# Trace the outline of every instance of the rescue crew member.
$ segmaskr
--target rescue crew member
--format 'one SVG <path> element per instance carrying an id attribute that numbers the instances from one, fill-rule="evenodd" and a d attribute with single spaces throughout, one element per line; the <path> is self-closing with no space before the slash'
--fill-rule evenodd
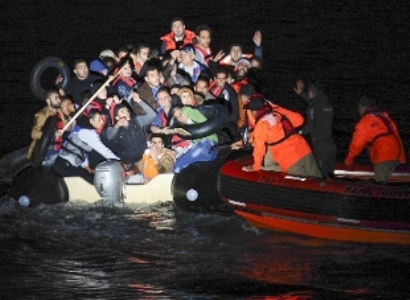
<path id="1" fill-rule="evenodd" d="M 385 184 L 396 168 L 401 163 L 406 163 L 405 151 L 396 124 L 390 117 L 388 113 L 377 107 L 375 100 L 365 95 L 359 101 L 359 113 L 361 117 L 355 128 L 349 148 L 348 154 L 345 160 L 345 165 L 352 165 L 356 156 L 358 156 L 364 148 L 368 148 L 371 162 L 374 164 L 374 182 L 381 184 Z"/>

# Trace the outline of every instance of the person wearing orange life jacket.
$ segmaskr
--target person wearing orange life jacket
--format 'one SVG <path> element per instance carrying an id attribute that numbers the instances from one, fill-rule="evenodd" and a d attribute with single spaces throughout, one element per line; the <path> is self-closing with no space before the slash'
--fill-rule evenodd
<path id="1" fill-rule="evenodd" d="M 262 164 L 266 151 L 267 146 L 272 154 L 283 173 L 299 176 L 309 176 L 320 177 L 321 175 L 310 147 L 306 141 L 301 135 L 297 134 L 295 129 L 303 124 L 303 117 L 298 113 L 284 108 L 272 103 L 270 104 L 259 94 L 252 96 L 248 104 L 244 107 L 253 112 L 255 119 L 255 126 L 253 134 L 253 157 L 254 161 L 252 165 L 244 166 L 242 170 L 248 172 L 258 171 L 262 168 Z"/>
<path id="2" fill-rule="evenodd" d="M 167 173 L 171 173 L 176 159 L 175 152 L 171 150 L 164 147 L 164 137 L 160 134 L 152 134 L 150 140 L 150 144 L 149 148 L 145 151 L 141 160 L 137 164 L 138 168 L 141 172 L 143 176 L 145 182 L 147 182 L 159 174 Z"/>
<path id="3" fill-rule="evenodd" d="M 161 54 L 163 54 L 169 50 L 177 50 L 186 44 L 195 44 L 196 40 L 196 36 L 195 32 L 185 29 L 185 25 L 182 18 L 177 17 L 171 20 L 171 32 L 165 35 L 160 38 L 162 40 L 161 47 Z"/>
<path id="4" fill-rule="evenodd" d="M 404 164 L 406 160 L 404 148 L 396 124 L 390 117 L 388 113 L 377 107 L 375 100 L 365 95 L 359 101 L 359 113 L 361 117 L 355 128 L 349 148 L 348 154 L 345 160 L 345 165 L 352 165 L 356 156 L 358 156 L 364 148 L 368 147 L 371 162 L 374 164 L 374 180 L 376 183 L 385 184 L 394 171 L 394 170 L 400 163 Z"/>

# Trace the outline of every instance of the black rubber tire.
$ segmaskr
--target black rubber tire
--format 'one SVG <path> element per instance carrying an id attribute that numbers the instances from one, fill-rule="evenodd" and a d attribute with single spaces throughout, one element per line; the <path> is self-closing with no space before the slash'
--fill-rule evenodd
<path id="1" fill-rule="evenodd" d="M 41 167 L 44 159 L 46 155 L 47 150 L 50 144 L 54 140 L 54 136 L 57 128 L 57 118 L 54 116 L 49 116 L 46 121 L 42 129 L 42 135 L 40 139 L 36 144 L 33 150 L 31 157 L 31 163 L 33 167 Z"/>
<path id="2" fill-rule="evenodd" d="M 66 63 L 62 59 L 55 57 L 50 56 L 43 59 L 38 62 L 33 68 L 30 75 L 30 86 L 31 90 L 35 97 L 39 99 L 45 101 L 45 97 L 46 91 L 41 85 L 41 77 L 44 71 L 49 68 L 55 68 L 60 74 L 63 78 L 63 81 L 60 86 L 62 89 L 66 88 L 70 79 L 70 70 Z"/>

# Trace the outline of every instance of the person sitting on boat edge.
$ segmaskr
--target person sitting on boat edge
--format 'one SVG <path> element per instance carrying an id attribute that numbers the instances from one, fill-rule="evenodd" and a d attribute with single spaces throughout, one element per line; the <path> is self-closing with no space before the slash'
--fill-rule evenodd
<path id="1" fill-rule="evenodd" d="M 178 153 L 177 156 L 173 171 L 178 174 L 183 169 L 194 162 L 203 161 L 212 161 L 217 157 L 218 151 L 212 147 L 218 143 L 218 139 L 217 134 L 213 133 L 205 137 L 193 140 L 183 139 L 176 144 L 174 144 L 174 150 Z M 180 105 L 175 105 L 172 109 L 172 115 L 178 122 L 184 125 L 204 123 L 207 119 L 198 109 L 191 107 Z"/>
<path id="2" fill-rule="evenodd" d="M 134 117 L 133 119 L 129 106 L 125 104 L 117 104 L 114 111 L 115 121 L 115 125 L 108 127 L 101 137 L 104 144 L 108 146 L 121 160 L 124 163 L 126 171 L 130 173 L 127 174 L 135 173 L 134 166 L 138 161 L 140 161 L 147 146 L 146 138 L 143 129 Z"/>
<path id="3" fill-rule="evenodd" d="M 52 116 L 56 116 L 58 120 L 54 138 L 52 143 L 48 147 L 45 157 L 41 165 L 47 166 L 51 166 L 56 158 L 61 147 L 63 132 L 62 130 L 67 121 L 66 118 L 60 109 L 61 103 L 61 99 L 59 94 L 58 89 L 52 89 L 47 91 L 45 96 L 47 105 L 35 114 L 35 119 L 34 124 L 32 128 L 31 135 L 32 140 L 27 153 L 27 158 L 31 158 L 35 147 L 39 140 L 41 139 L 43 131 L 43 127 L 48 117 Z"/>
<path id="4" fill-rule="evenodd" d="M 72 131 L 64 142 L 64 145 L 53 165 L 52 168 L 57 174 L 63 177 L 67 177 L 80 176 L 89 182 L 93 184 L 93 171 L 99 162 L 110 159 L 117 160 L 121 159 L 111 151 L 108 147 L 103 144 L 97 131 L 104 125 L 103 118 L 99 109 L 91 107 L 90 110 L 86 110 L 84 115 L 79 118 L 77 128 Z M 92 161 L 89 156 L 93 151 L 95 155 Z"/>
<path id="5" fill-rule="evenodd" d="M 311 150 L 307 142 L 301 135 L 296 132 L 295 128 L 300 127 L 303 123 L 303 117 L 298 113 L 284 108 L 272 103 L 268 103 L 261 94 L 255 94 L 250 97 L 250 102 L 243 107 L 253 112 L 255 119 L 255 127 L 253 133 L 253 164 L 242 167 L 242 171 L 251 172 L 261 170 L 263 160 L 266 153 L 266 147 L 270 150 L 272 156 L 279 166 L 283 173 L 298 176 L 309 177 L 307 176 L 320 177 L 321 175 Z"/>
<path id="6" fill-rule="evenodd" d="M 146 149 L 141 160 L 137 164 L 139 170 L 140 170 L 143 177 L 144 183 L 146 183 L 159 174 L 170 173 L 172 172 L 176 158 L 176 154 L 174 151 L 164 147 L 164 135 L 153 133 L 150 138 L 150 143 L 148 149 Z"/>
<path id="7" fill-rule="evenodd" d="M 374 99 L 364 95 L 359 101 L 359 113 L 361 118 L 355 127 L 350 145 L 348 154 L 344 162 L 348 166 L 353 164 L 355 157 L 359 155 L 364 148 L 368 148 L 371 162 L 374 164 L 374 182 L 381 184 L 385 184 L 398 165 L 406 163 L 406 157 L 403 145 L 397 126 L 388 113 L 377 106 Z"/>

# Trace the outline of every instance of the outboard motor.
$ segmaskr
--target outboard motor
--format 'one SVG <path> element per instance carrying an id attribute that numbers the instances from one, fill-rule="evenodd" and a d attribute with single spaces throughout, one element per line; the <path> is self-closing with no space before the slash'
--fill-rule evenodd
<path id="1" fill-rule="evenodd" d="M 111 203 L 121 202 L 123 199 L 124 180 L 123 179 L 124 169 L 120 162 L 113 160 L 105 161 L 99 164 L 95 169 L 94 184 L 95 187 L 104 202 Z"/>

